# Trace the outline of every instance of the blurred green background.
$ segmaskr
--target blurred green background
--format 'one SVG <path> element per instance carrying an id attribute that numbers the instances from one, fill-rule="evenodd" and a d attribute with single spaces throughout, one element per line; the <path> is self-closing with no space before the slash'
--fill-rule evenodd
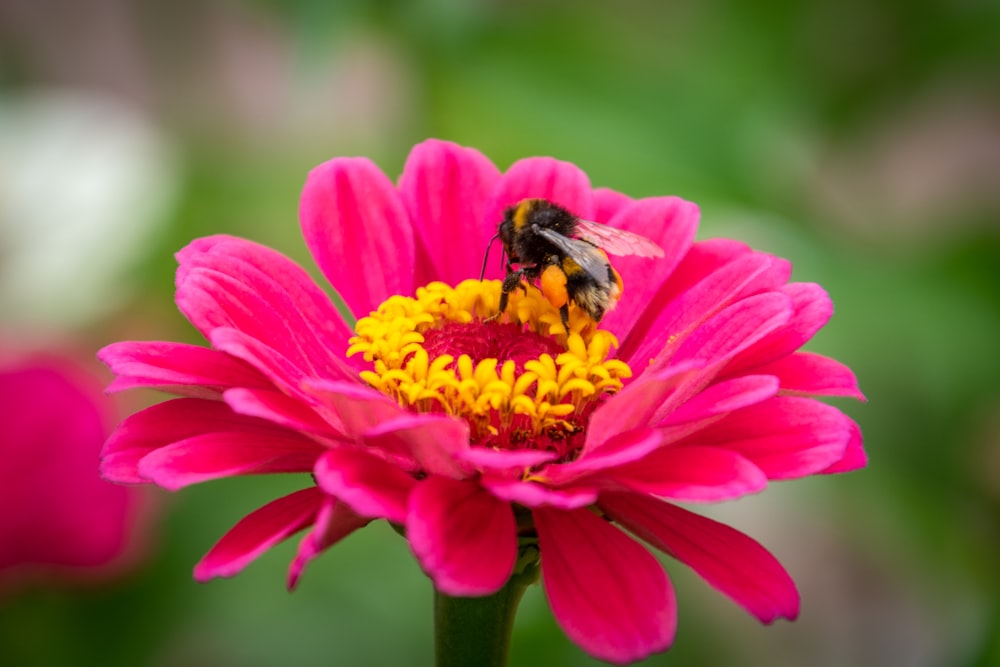
<path id="1" fill-rule="evenodd" d="M 983 0 L 690 2 L 320 1 L 0 0 L 0 332 L 70 346 L 88 358 L 108 342 L 124 339 L 199 340 L 173 306 L 173 253 L 194 237 L 225 231 L 275 246 L 316 272 L 298 232 L 297 198 L 308 169 L 334 155 L 367 154 L 395 178 L 411 145 L 432 135 L 479 148 L 502 168 L 528 155 L 553 155 L 580 165 L 595 183 L 638 196 L 677 194 L 702 206 L 701 238 L 729 235 L 793 260 L 796 280 L 821 282 L 832 295 L 838 312 L 809 348 L 844 360 L 856 371 L 869 403 L 837 402 L 862 425 L 870 468 L 850 475 L 775 485 L 763 495 L 711 510 L 772 548 L 799 583 L 804 602 L 800 620 L 764 628 L 676 562 L 666 564 L 679 593 L 680 623 L 675 648 L 644 665 L 1000 666 L 1000 37 L 1000 4 Z M 0 665 L 215 666 L 428 664 L 431 660 L 431 588 L 399 537 L 385 526 L 370 526 L 317 560 L 293 595 L 283 589 L 293 543 L 273 550 L 234 579 L 198 586 L 189 576 L 194 563 L 238 518 L 302 480 L 239 478 L 154 497 L 159 510 L 147 526 L 142 562 L 116 581 L 80 589 L 35 583 L 0 599 Z M 536 586 L 519 611 L 511 664 L 596 665 L 561 634 Z M 160 397 L 128 394 L 117 399 L 127 413 Z M 23 180 L 44 186 L 35 200 L 11 193 Z"/>

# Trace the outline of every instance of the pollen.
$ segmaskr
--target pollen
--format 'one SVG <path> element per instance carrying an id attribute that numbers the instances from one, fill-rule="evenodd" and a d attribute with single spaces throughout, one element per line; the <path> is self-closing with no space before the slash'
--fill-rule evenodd
<path id="1" fill-rule="evenodd" d="M 467 280 L 454 287 L 436 282 L 417 289 L 415 297 L 392 296 L 376 310 L 358 321 L 347 354 L 360 355 L 372 366 L 360 376 L 374 388 L 395 399 L 402 406 L 413 411 L 446 413 L 469 422 L 473 444 L 498 449 L 540 449 L 553 451 L 562 459 L 572 458 L 582 443 L 582 435 L 591 412 L 608 396 L 620 390 L 631 371 L 626 363 L 609 357 L 618 344 L 612 333 L 601 329 L 581 311 L 571 308 L 568 329 L 562 325 L 560 313 L 536 288 L 512 292 L 507 311 L 498 317 L 501 281 Z"/>

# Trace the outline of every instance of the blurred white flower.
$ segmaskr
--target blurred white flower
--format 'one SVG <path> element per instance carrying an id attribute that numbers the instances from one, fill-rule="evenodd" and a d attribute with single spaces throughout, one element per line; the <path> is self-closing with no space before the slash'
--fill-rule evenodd
<path id="1" fill-rule="evenodd" d="M 129 295 L 135 283 L 129 275 L 166 221 L 176 197 L 179 181 L 174 157 L 164 137 L 142 113 L 113 99 L 75 91 L 51 90 L 0 96 L 0 324 L 6 329 L 63 329 L 84 325 L 111 311 Z"/>

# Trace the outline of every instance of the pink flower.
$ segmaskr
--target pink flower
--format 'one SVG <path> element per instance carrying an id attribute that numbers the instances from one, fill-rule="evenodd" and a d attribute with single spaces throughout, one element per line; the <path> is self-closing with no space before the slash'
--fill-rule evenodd
<path id="1" fill-rule="evenodd" d="M 99 478 L 94 463 L 111 425 L 111 407 L 97 380 L 67 358 L 35 354 L 6 358 L 0 365 L 0 420 L 2 424 L 0 482 L 0 501 L 5 509 L 0 515 L 0 574 L 9 584 L 22 583 L 28 577 L 87 578 L 114 575 L 124 566 L 139 500 L 136 490 L 107 483 Z"/>
<path id="2" fill-rule="evenodd" d="M 439 591 L 454 597 L 494 593 L 512 576 L 520 548 L 540 550 L 542 581 L 555 617 L 570 638 L 594 656 L 617 663 L 635 660 L 669 647 L 676 627 L 675 598 L 665 571 L 636 537 L 681 561 L 764 623 L 797 616 L 800 601 L 793 581 L 774 557 L 750 537 L 670 502 L 716 502 L 763 490 L 769 481 L 857 469 L 866 463 L 858 428 L 848 417 L 812 396 L 861 396 L 851 370 L 834 360 L 798 350 L 829 318 L 833 309 L 825 292 L 815 284 L 789 283 L 790 263 L 727 239 L 694 242 L 698 208 L 674 196 L 636 200 L 606 189 L 594 189 L 578 167 L 546 157 L 521 160 L 503 174 L 477 151 L 435 140 L 414 147 L 397 187 L 365 158 L 336 158 L 312 170 L 303 192 L 300 213 L 305 239 L 324 274 L 359 320 L 353 332 L 320 288 L 285 256 L 246 240 L 221 236 L 199 239 L 178 253 L 177 306 L 211 343 L 210 348 L 163 342 L 124 342 L 105 347 L 100 356 L 118 376 L 111 388 L 154 387 L 184 396 L 137 413 L 122 424 L 104 447 L 104 477 L 121 482 L 151 482 L 170 489 L 222 476 L 283 472 L 312 473 L 303 489 L 256 510 L 228 532 L 194 569 L 197 580 L 233 575 L 274 544 L 309 527 L 289 572 L 290 586 L 315 555 L 375 518 L 402 525 L 414 554 Z M 546 197 L 582 217 L 640 233 L 663 247 L 663 259 L 612 258 L 626 285 L 623 298 L 598 328 L 575 308 L 565 332 L 556 309 L 533 289 L 514 292 L 504 318 L 485 321 L 497 312 L 499 280 L 476 281 L 484 251 L 506 207 L 528 197 Z M 487 278 L 502 276 L 492 265 Z"/>

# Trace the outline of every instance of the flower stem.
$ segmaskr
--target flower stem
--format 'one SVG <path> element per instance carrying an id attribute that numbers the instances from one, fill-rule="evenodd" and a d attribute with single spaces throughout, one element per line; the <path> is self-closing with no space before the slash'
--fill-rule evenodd
<path id="1" fill-rule="evenodd" d="M 513 575 L 504 587 L 492 595 L 481 597 L 451 597 L 435 589 L 434 606 L 436 667 L 503 667 L 507 665 L 509 646 L 517 607 L 527 587 L 537 579 L 538 568 L 532 563 L 522 571 Z"/>

